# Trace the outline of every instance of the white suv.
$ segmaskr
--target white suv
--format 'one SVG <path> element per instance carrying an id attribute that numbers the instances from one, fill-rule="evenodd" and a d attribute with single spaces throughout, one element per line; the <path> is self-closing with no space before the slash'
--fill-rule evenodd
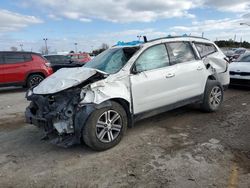
<path id="1" fill-rule="evenodd" d="M 61 69 L 51 76 L 47 78 L 36 87 L 28 91 L 26 96 L 28 100 L 32 101 L 30 105 L 26 110 L 26 118 L 28 122 L 44 129 L 46 134 L 44 138 L 48 138 L 55 144 L 67 147 L 73 144 L 84 142 L 90 147 L 96 150 L 104 150 L 112 147 L 119 143 L 128 126 L 132 126 L 135 121 L 185 105 L 192 103 L 200 103 L 201 107 L 204 111 L 211 112 L 218 110 L 223 100 L 223 88 L 229 84 L 229 77 L 228 64 L 223 53 L 214 43 L 206 39 L 194 37 L 168 37 L 150 41 L 142 42 L 130 42 L 128 43 L 120 42 L 115 46 L 103 52 L 84 66 L 79 68 Z"/>

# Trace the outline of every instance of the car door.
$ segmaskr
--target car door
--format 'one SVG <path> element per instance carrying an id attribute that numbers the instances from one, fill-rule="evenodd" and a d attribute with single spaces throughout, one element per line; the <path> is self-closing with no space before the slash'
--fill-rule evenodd
<path id="1" fill-rule="evenodd" d="M 206 69 L 206 68 L 202 60 L 199 58 L 197 56 L 194 52 L 194 50 L 189 42 L 185 42 L 179 41 L 181 42 L 170 42 L 166 44 L 168 51 L 170 60 L 170 64 L 175 67 L 175 85 L 177 89 L 178 87 L 178 100 L 182 101 L 187 99 L 191 99 L 194 97 L 202 95 L 204 91 L 208 75 Z"/>
<path id="2" fill-rule="evenodd" d="M 25 81 L 26 71 L 29 65 L 25 62 L 27 61 L 23 53 L 10 52 L 6 52 L 3 56 L 4 56 L 4 64 L 5 78 L 7 83 L 20 83 Z"/>
<path id="3" fill-rule="evenodd" d="M 133 68 L 133 73 L 130 77 L 131 88 L 132 92 L 133 106 L 134 113 L 136 114 L 164 106 L 173 103 L 178 100 L 178 88 L 176 87 L 175 66 L 170 66 L 169 59 L 166 48 L 165 44 L 160 44 L 151 47 L 145 50 L 139 57 L 135 62 Z"/>

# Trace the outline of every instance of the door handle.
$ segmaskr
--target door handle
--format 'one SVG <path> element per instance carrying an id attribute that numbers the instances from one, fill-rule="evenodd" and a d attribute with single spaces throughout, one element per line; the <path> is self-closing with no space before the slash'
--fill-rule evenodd
<path id="1" fill-rule="evenodd" d="M 198 72 L 199 71 L 204 69 L 202 68 L 204 67 L 201 66 L 197 67 Z"/>
<path id="2" fill-rule="evenodd" d="M 166 78 L 170 78 L 175 76 L 175 74 L 173 73 L 168 73 L 166 76 Z"/>

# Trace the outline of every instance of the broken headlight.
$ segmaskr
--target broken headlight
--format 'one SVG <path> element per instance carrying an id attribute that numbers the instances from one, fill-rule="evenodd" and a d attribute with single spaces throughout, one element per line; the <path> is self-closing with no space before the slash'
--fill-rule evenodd
<path id="1" fill-rule="evenodd" d="M 32 89 L 29 89 L 26 93 L 26 97 L 29 97 L 33 95 L 33 93 Z"/>

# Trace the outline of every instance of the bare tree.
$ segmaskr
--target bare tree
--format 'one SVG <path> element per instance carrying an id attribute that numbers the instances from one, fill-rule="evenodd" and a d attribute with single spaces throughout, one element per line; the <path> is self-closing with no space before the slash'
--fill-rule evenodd
<path id="1" fill-rule="evenodd" d="M 45 48 L 47 47 L 46 46 L 42 46 L 39 51 L 42 55 L 46 55 L 50 53 L 50 47 Z"/>
<path id="2" fill-rule="evenodd" d="M 13 46 L 9 49 L 12 51 L 18 51 L 18 48 Z"/>
<path id="3" fill-rule="evenodd" d="M 105 50 L 109 48 L 108 44 L 104 43 L 100 46 L 102 47 L 100 48 Z"/>

